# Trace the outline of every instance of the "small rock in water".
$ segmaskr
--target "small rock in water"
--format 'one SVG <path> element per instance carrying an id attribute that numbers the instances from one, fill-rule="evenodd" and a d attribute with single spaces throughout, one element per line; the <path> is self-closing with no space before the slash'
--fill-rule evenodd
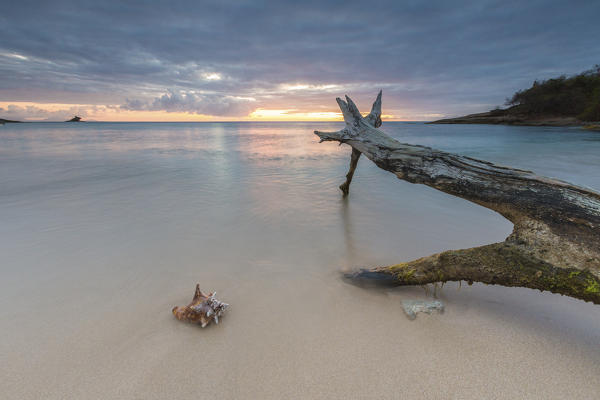
<path id="1" fill-rule="evenodd" d="M 416 300 L 403 300 L 402 303 L 403 308 L 409 319 L 414 320 L 417 313 L 422 312 L 430 314 L 434 311 L 444 312 L 444 305 L 441 301 L 435 300 L 430 301 Z"/>

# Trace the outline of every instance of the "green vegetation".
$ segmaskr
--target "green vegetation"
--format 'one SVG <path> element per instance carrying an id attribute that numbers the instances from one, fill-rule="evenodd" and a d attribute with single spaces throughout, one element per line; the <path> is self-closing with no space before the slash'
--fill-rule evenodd
<path id="1" fill-rule="evenodd" d="M 600 121 L 600 64 L 593 69 L 571 77 L 564 76 L 539 82 L 535 81 L 529 89 L 516 92 L 506 103 L 512 107 L 507 110 L 512 114 L 537 115 L 535 116 L 545 115 L 571 117 L 584 121 Z"/>
<path id="2" fill-rule="evenodd" d="M 587 125 L 582 127 L 584 128 L 582 129 L 593 131 L 600 131 L 600 125 Z"/>

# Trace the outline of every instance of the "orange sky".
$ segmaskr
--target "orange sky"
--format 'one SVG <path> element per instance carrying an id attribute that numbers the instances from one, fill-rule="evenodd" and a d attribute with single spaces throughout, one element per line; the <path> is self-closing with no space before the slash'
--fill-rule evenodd
<path id="1" fill-rule="evenodd" d="M 151 111 L 134 111 L 121 109 L 116 105 L 112 106 L 85 104 L 43 103 L 29 102 L 0 102 L 0 107 L 6 110 L 10 107 L 18 107 L 24 115 L 20 120 L 33 121 L 43 121 L 48 120 L 59 121 L 68 119 L 75 115 L 80 115 L 85 120 L 124 122 L 170 122 L 233 121 L 343 121 L 342 114 L 338 111 L 322 111 L 314 112 L 283 108 L 272 109 L 258 108 L 244 117 L 229 117 L 205 115 L 193 113 L 181 112 Z M 384 119 L 391 120 L 398 119 L 391 115 L 383 115 Z"/>

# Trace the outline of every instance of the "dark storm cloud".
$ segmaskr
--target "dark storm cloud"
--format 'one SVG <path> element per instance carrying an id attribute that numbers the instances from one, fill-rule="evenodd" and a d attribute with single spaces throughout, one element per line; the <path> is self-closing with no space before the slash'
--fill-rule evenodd
<path id="1" fill-rule="evenodd" d="M 600 1 L 386 1 L 382 2 L 336 1 L 300 2 L 220 1 L 137 2 L 133 1 L 71 1 L 7 2 L 0 17 L 0 101 L 43 101 L 123 104 L 126 109 L 181 111 L 219 115 L 245 115 L 251 107 L 279 108 L 287 102 L 296 109 L 332 108 L 333 97 L 348 92 L 366 105 L 380 86 L 386 91 L 386 107 L 398 115 L 410 112 L 457 114 L 497 105 L 517 89 L 527 86 L 535 79 L 584 70 L 599 62 Z M 312 84 L 312 88 L 290 90 L 294 83 Z"/>

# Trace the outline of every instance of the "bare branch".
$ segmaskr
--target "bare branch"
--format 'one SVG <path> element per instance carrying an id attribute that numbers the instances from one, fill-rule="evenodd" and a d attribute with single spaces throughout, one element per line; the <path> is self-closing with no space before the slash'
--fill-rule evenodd
<path id="1" fill-rule="evenodd" d="M 600 195 L 590 190 L 561 181 L 536 175 L 531 172 L 497 165 L 484 161 L 416 145 L 403 144 L 385 134 L 371 122 L 381 115 L 381 91 L 368 117 L 363 119 L 351 99 L 346 96 L 347 103 L 338 99 L 347 124 L 345 129 L 336 133 L 315 132 L 323 141 L 334 140 L 350 145 L 353 149 L 347 181 L 340 187 L 346 196 L 359 156 L 363 154 L 381 168 L 395 174 L 398 178 L 414 183 L 423 184 L 452 195 L 457 196 L 498 212 L 514 224 L 513 233 L 500 246 L 509 246 L 511 256 L 495 247 L 460 251 L 463 257 L 435 257 L 438 272 L 454 267 L 460 279 L 513 286 L 533 287 L 565 294 L 589 301 L 600 302 Z M 499 258 L 493 263 L 498 267 L 490 272 L 496 277 L 503 271 L 513 271 L 505 280 L 485 278 L 475 273 L 477 266 L 488 266 L 493 258 Z M 534 276 L 551 277 L 555 282 L 548 280 L 531 283 L 531 268 L 519 272 L 511 262 L 520 260 L 530 266 L 537 265 Z M 394 274 L 395 266 L 374 270 L 379 274 L 385 271 L 396 278 L 399 284 L 415 284 L 404 275 Z M 429 279 L 436 279 L 432 274 Z"/>

